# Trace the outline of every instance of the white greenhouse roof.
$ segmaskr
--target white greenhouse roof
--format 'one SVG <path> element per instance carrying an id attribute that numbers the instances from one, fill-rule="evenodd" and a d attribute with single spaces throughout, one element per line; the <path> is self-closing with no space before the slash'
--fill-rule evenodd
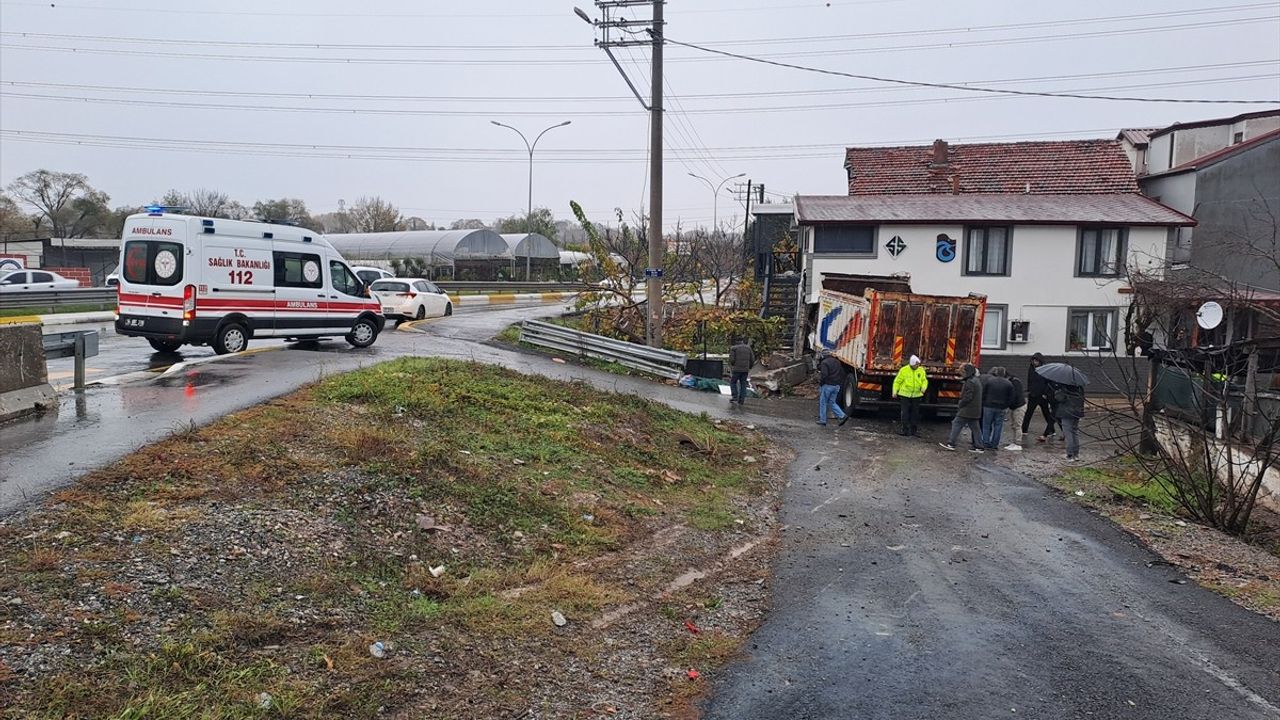
<path id="1" fill-rule="evenodd" d="M 488 229 L 331 234 L 324 236 L 347 260 L 384 260 L 410 258 L 421 258 L 433 265 L 450 264 L 456 260 L 510 260 L 512 256 L 510 248 L 502 236 Z"/>

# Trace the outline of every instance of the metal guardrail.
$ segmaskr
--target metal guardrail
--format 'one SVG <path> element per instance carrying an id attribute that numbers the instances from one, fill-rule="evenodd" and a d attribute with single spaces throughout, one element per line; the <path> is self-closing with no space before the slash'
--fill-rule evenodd
<path id="1" fill-rule="evenodd" d="M 592 289 L 589 285 L 579 282 L 549 282 L 499 281 L 433 281 L 436 285 L 447 292 L 527 293 L 581 291 Z"/>
<path id="2" fill-rule="evenodd" d="M 85 358 L 99 355 L 99 333 L 95 330 L 48 334 L 42 336 L 42 343 L 46 360 L 70 357 L 74 357 L 74 388 L 79 389 L 85 388 Z"/>
<path id="3" fill-rule="evenodd" d="M 654 375 L 676 379 L 683 375 L 687 359 L 685 354 L 640 345 L 573 330 L 559 325 L 528 319 L 521 324 L 521 341 L 530 344 L 559 350 L 577 355 L 613 362 Z"/>
<path id="4" fill-rule="evenodd" d="M 113 288 L 74 288 L 65 290 L 0 293 L 0 309 L 35 308 L 33 309 L 62 307 L 87 304 L 114 305 L 117 299 L 117 290 Z"/>

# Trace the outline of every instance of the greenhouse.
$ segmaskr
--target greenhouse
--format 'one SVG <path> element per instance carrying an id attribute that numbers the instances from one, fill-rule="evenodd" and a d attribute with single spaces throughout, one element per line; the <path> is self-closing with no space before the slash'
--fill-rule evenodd
<path id="1" fill-rule="evenodd" d="M 513 278 L 514 262 L 511 248 L 503 237 L 488 229 L 465 230 L 330 234 L 325 237 L 350 263 L 358 265 L 372 265 L 393 270 L 398 275 L 427 277 L 432 279 L 489 280 Z"/>
<path id="2" fill-rule="evenodd" d="M 560 252 L 556 245 L 546 236 L 536 233 L 516 233 L 500 235 L 509 248 L 514 265 L 514 278 L 525 280 L 554 280 L 560 278 Z"/>

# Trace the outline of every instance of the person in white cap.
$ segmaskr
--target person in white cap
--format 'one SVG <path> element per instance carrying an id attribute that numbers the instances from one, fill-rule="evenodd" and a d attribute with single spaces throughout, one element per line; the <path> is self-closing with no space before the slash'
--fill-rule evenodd
<path id="1" fill-rule="evenodd" d="M 899 399 L 901 408 L 900 422 L 901 426 L 899 433 L 904 436 L 918 436 L 918 424 L 921 404 L 928 386 L 927 373 L 918 356 L 911 354 L 908 364 L 900 369 L 893 383 L 892 396 Z"/>

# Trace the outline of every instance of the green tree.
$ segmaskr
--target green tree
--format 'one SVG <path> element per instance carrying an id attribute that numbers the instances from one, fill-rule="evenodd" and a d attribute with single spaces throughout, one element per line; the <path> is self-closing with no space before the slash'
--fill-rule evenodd
<path id="1" fill-rule="evenodd" d="M 25 213 L 15 201 L 6 194 L 0 193 L 0 236 L 7 240 L 14 240 L 34 237 L 40 223 L 39 219 Z"/>
<path id="2" fill-rule="evenodd" d="M 28 173 L 14 180 L 7 188 L 9 194 L 19 202 L 32 208 L 42 227 L 47 227 L 49 236 L 56 238 L 73 238 L 90 236 L 99 232 L 110 214 L 108 194 L 93 188 L 84 174 L 59 172 L 40 169 Z"/>
<path id="3" fill-rule="evenodd" d="M 540 234 L 554 241 L 556 240 L 558 228 L 551 210 L 547 208 L 535 208 L 531 219 L 524 213 L 498 219 L 495 224 L 498 232 L 503 233 L 523 234 L 529 232 Z"/>
<path id="4" fill-rule="evenodd" d="M 476 218 L 462 219 L 453 221 L 448 228 L 451 230 L 466 230 L 483 229 L 489 226 L 484 221 Z"/>
<path id="5" fill-rule="evenodd" d="M 263 222 L 290 224 L 309 229 L 316 225 L 303 200 L 294 198 L 281 198 L 273 200 L 268 200 L 255 202 L 252 208 L 253 215 Z"/>

